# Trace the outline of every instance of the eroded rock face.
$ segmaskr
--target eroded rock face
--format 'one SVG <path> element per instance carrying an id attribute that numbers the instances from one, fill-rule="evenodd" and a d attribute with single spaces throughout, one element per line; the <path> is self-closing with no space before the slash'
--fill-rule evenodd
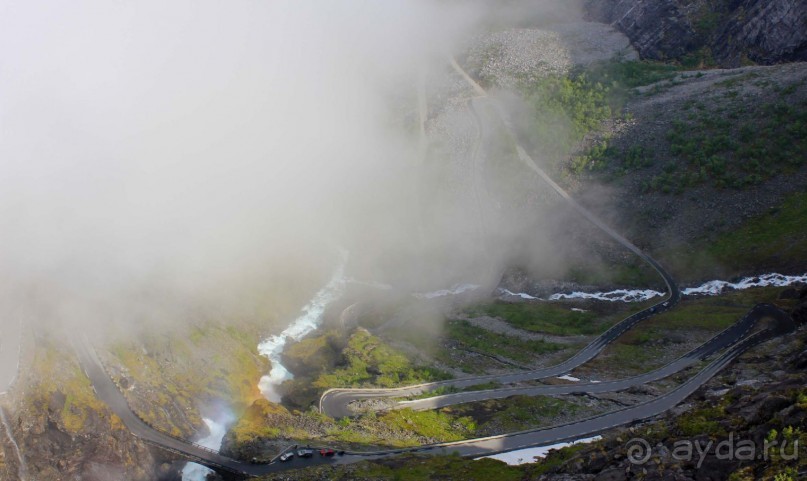
<path id="1" fill-rule="evenodd" d="M 21 466 L 13 451 L 5 448 L 7 464 L 0 467 L 0 479 L 14 479 L 25 474 L 31 479 L 42 481 L 80 479 L 86 481 L 147 481 L 157 479 L 158 461 L 150 448 L 133 437 L 117 418 L 104 408 L 88 411 L 80 426 L 65 425 L 63 411 L 70 408 L 65 406 L 65 396 L 58 391 L 21 405 L 21 409 L 9 416 L 10 426 L 25 464 Z M 7 433 L 0 431 L 5 439 Z"/>
<path id="2" fill-rule="evenodd" d="M 587 16 L 592 20 L 611 24 L 628 36 L 632 44 L 643 58 L 659 60 L 680 59 L 698 50 L 723 67 L 735 67 L 745 63 L 771 64 L 790 61 L 807 60 L 807 3 L 802 0 L 727 0 L 717 3 L 700 0 L 587 0 L 586 5 Z"/>
<path id="3" fill-rule="evenodd" d="M 745 56 L 756 63 L 769 64 L 785 61 L 807 60 L 807 3 L 802 0 L 746 0 L 731 15 L 726 25 L 714 42 L 716 56 L 725 66 L 738 66 Z"/>
<path id="4" fill-rule="evenodd" d="M 695 32 L 687 17 L 684 2 L 676 0 L 659 1 L 655 0 L 589 0 L 586 7 L 588 14 L 592 20 L 611 24 L 627 35 L 634 47 L 643 58 L 660 59 L 680 57 L 693 48 L 695 41 Z"/>

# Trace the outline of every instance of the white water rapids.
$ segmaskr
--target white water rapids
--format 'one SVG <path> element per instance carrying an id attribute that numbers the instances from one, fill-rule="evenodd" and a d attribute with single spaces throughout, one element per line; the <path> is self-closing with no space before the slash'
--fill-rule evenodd
<path id="1" fill-rule="evenodd" d="M 280 402 L 280 394 L 275 390 L 283 381 L 294 378 L 292 374 L 282 365 L 281 360 L 282 353 L 289 339 L 294 340 L 299 340 L 319 327 L 324 311 L 329 304 L 340 297 L 344 289 L 346 281 L 344 276 L 348 255 L 346 251 L 340 251 L 340 256 L 338 264 L 328 283 L 314 295 L 312 299 L 302 309 L 301 313 L 290 326 L 278 335 L 273 335 L 261 342 L 258 346 L 259 353 L 271 360 L 271 369 L 268 375 L 263 376 L 259 382 L 259 389 L 266 399 L 273 402 Z"/>
<path id="2" fill-rule="evenodd" d="M 727 290 L 741 290 L 756 287 L 776 286 L 781 287 L 789 286 L 798 283 L 807 283 L 807 274 L 792 276 L 775 273 L 771 273 L 755 277 L 746 277 L 735 283 L 717 280 L 707 282 L 697 287 L 682 289 L 682 295 L 717 295 Z"/>
<path id="3" fill-rule="evenodd" d="M 195 442 L 205 447 L 218 451 L 220 450 L 222 441 L 227 431 L 227 425 L 232 421 L 232 417 L 226 417 L 217 421 L 203 417 L 203 421 L 206 425 L 209 431 L 209 435 Z M 182 481 L 205 481 L 208 474 L 214 472 L 210 469 L 196 463 L 188 462 L 184 467 L 182 471 Z"/>
<path id="4" fill-rule="evenodd" d="M 747 288 L 773 286 L 784 287 L 799 283 L 807 283 L 807 274 L 793 276 L 776 273 L 771 273 L 763 275 L 743 278 L 737 282 L 731 282 L 719 280 L 712 280 L 695 287 L 682 289 L 682 294 L 686 296 L 701 295 L 718 295 L 728 291 L 749 289 Z M 665 295 L 652 289 L 636 290 L 619 289 L 614 291 L 590 293 L 586 292 L 557 293 L 550 296 L 548 300 L 573 299 L 590 299 L 613 302 L 640 302 Z M 529 294 L 518 293 L 502 290 L 504 294 L 530 299 L 537 299 Z"/>
<path id="5" fill-rule="evenodd" d="M 475 290 L 480 287 L 479 285 L 466 283 L 464 284 L 457 284 L 448 289 L 444 289 L 440 290 L 423 293 L 413 293 L 413 297 L 421 299 L 431 299 L 453 295 L 456 295 Z"/>
<path id="6" fill-rule="evenodd" d="M 548 299 L 552 301 L 564 299 L 590 299 L 602 301 L 617 302 L 641 302 L 659 296 L 663 296 L 664 293 L 649 289 L 638 290 L 618 289 L 613 291 L 603 292 L 596 292 L 592 293 L 584 292 L 560 293 L 552 294 Z"/>
<path id="7" fill-rule="evenodd" d="M 523 299 L 532 300 L 544 300 L 526 293 L 516 293 L 507 289 L 503 288 L 498 288 L 500 293 L 508 296 L 519 297 Z"/>

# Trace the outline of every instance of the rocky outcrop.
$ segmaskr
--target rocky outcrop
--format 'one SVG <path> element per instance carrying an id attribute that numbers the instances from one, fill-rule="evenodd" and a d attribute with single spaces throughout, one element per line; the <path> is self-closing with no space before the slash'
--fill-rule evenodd
<path id="1" fill-rule="evenodd" d="M 0 428 L 0 480 L 24 479 L 42 481 L 82 480 L 89 481 L 178 481 L 185 461 L 134 436 L 119 418 L 96 396 L 93 386 L 82 369 L 70 345 L 49 333 L 37 333 L 31 338 L 26 338 L 21 353 L 21 364 L 27 367 L 7 394 L 0 396 L 3 418 Z"/>
<path id="2" fill-rule="evenodd" d="M 146 481 L 163 478 L 169 469 L 164 472 L 158 457 L 165 454 L 151 449 L 129 433 L 120 420 L 103 405 L 79 403 L 74 393 L 65 394 L 61 389 L 54 390 L 32 389 L 32 394 L 25 399 L 17 402 L 17 409 L 9 415 L 9 425 L 14 441 L 18 444 L 20 457 L 14 456 L 7 442 L 4 447 L 6 462 L 0 469 L 0 479 L 16 479 L 25 477 L 41 481 L 53 481 L 71 479 L 81 479 L 87 481 Z M 5 439 L 7 433 L 0 431 Z"/>
<path id="3" fill-rule="evenodd" d="M 807 2 L 800 0 L 764 0 L 750 1 L 746 0 L 731 14 L 726 23 L 713 42 L 714 53 L 721 63 L 728 66 L 738 66 L 742 61 L 744 56 L 756 63 L 769 64 L 785 61 L 794 61 L 807 60 Z"/>
<path id="4" fill-rule="evenodd" d="M 587 12 L 591 20 L 611 24 L 628 36 L 633 46 L 643 58 L 660 59 L 681 57 L 695 46 L 695 31 L 688 19 L 683 1 L 675 0 L 660 1 L 656 0 L 589 0 L 587 4 Z"/>
<path id="5" fill-rule="evenodd" d="M 802 0 L 725 0 L 721 1 L 695 0 L 587 0 L 585 9 L 590 20 L 611 24 L 627 35 L 633 45 L 643 58 L 658 60 L 696 60 L 708 63 L 712 62 L 725 67 L 737 67 L 744 63 L 771 64 L 790 61 L 807 60 L 807 3 Z"/>

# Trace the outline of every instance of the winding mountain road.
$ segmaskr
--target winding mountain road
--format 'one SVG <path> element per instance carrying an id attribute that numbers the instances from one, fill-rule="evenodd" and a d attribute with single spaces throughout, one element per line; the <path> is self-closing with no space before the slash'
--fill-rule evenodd
<path id="1" fill-rule="evenodd" d="M 340 456 L 303 459 L 296 457 L 289 461 L 255 464 L 234 460 L 201 446 L 172 437 L 146 424 L 132 411 L 122 394 L 105 371 L 103 365 L 86 339 L 74 340 L 75 348 L 81 365 L 91 382 L 96 393 L 138 438 L 213 469 L 229 478 L 253 476 L 323 464 L 343 464 L 407 453 L 441 454 L 456 453 L 465 457 L 475 457 L 584 438 L 620 426 L 651 418 L 673 408 L 744 352 L 765 341 L 793 331 L 797 327 L 789 315 L 772 305 L 759 305 L 750 311 L 744 318 L 688 354 L 660 369 L 637 377 L 606 383 L 493 390 L 459 393 L 410 402 L 420 410 L 443 405 L 509 396 L 515 394 L 577 392 L 602 392 L 597 389 L 617 390 L 664 377 L 679 371 L 708 356 L 717 355 L 712 361 L 677 388 L 650 401 L 567 424 L 457 442 L 428 445 L 414 448 L 361 452 L 347 452 Z M 463 388 L 491 381 L 513 383 L 562 375 L 595 357 L 611 342 L 646 318 L 673 307 L 680 300 L 680 292 L 672 277 L 653 259 L 601 221 L 578 203 L 546 174 L 516 141 L 519 158 L 558 192 L 572 207 L 615 240 L 641 258 L 657 271 L 667 285 L 668 296 L 666 300 L 623 319 L 567 360 L 556 365 L 536 370 L 505 375 L 472 377 L 393 389 L 336 389 L 327 391 L 320 400 L 320 410 L 336 417 L 347 415 L 346 406 L 352 400 L 374 397 L 402 397 L 415 395 L 445 386 Z M 480 97 L 486 97 L 486 92 L 451 58 L 451 63 Z M 753 328 L 766 318 L 773 318 L 774 324 L 752 334 Z M 497 109 L 506 124 L 503 113 Z"/>
<path id="2" fill-rule="evenodd" d="M 341 456 L 301 459 L 296 457 L 287 462 L 276 461 L 266 464 L 257 464 L 235 460 L 198 445 L 175 438 L 151 427 L 134 414 L 123 396 L 107 374 L 91 346 L 84 339 L 74 342 L 80 363 L 91 382 L 96 393 L 124 423 L 133 435 L 149 443 L 209 467 L 230 478 L 254 476 L 324 464 L 344 464 L 408 453 L 441 454 L 457 453 L 465 457 L 478 457 L 530 447 L 557 443 L 587 437 L 621 425 L 629 424 L 657 416 L 677 405 L 740 355 L 759 344 L 775 337 L 795 331 L 796 326 L 792 318 L 785 312 L 772 305 L 759 305 L 740 321 L 716 338 L 730 347 L 678 388 L 650 401 L 567 424 L 469 440 L 410 448 L 362 452 L 346 452 Z M 750 330 L 765 318 L 773 318 L 775 324 L 750 335 Z M 731 338 L 739 341 L 732 345 Z"/>
<path id="3" fill-rule="evenodd" d="M 520 145 L 509 127 L 509 123 L 503 111 L 494 102 L 493 107 L 507 126 L 520 158 L 525 165 L 536 173 L 546 182 L 571 206 L 580 214 L 621 245 L 635 254 L 654 269 L 667 285 L 667 299 L 631 315 L 617 323 L 592 341 L 585 347 L 561 363 L 548 367 L 506 375 L 479 376 L 427 383 L 393 389 L 364 389 L 338 388 L 327 390 L 321 397 L 319 403 L 320 411 L 335 417 L 344 417 L 352 414 L 347 408 L 347 403 L 363 399 L 414 396 L 443 387 L 464 388 L 493 381 L 504 384 L 521 382 L 559 376 L 567 373 L 594 358 L 608 345 L 643 320 L 671 308 L 680 301 L 681 293 L 677 284 L 670 274 L 655 260 L 602 221 L 572 198 L 566 191 L 545 173 Z M 487 98 L 487 92 L 473 80 L 460 66 L 452 56 L 449 60 L 456 72 L 466 80 L 477 95 L 476 99 L 481 100 Z"/>
<path id="4" fill-rule="evenodd" d="M 516 395 L 525 395 L 529 396 L 571 394 L 594 394 L 620 391 L 662 379 L 675 374 L 733 345 L 742 339 L 755 327 L 760 316 L 776 317 L 781 315 L 782 311 L 771 304 L 759 304 L 738 321 L 706 342 L 675 360 L 658 369 L 625 379 L 611 381 L 538 386 L 502 388 L 446 394 L 422 399 L 397 401 L 391 408 L 396 409 L 410 408 L 416 410 L 435 409 L 465 403 L 505 398 Z M 335 414 L 349 412 L 348 403 L 358 399 L 351 396 L 342 396 L 335 398 L 344 404 L 337 407 Z M 326 410 L 326 414 L 333 415 Z"/>

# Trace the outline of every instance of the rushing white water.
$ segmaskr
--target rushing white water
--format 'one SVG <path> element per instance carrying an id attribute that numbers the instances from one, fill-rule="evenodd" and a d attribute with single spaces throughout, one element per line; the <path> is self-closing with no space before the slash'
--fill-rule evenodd
<path id="1" fill-rule="evenodd" d="M 217 451 L 220 450 L 222 441 L 227 430 L 226 425 L 233 420 L 228 418 L 216 421 L 206 418 L 202 418 L 209 431 L 209 435 L 197 441 L 196 443 L 203 446 Z M 214 472 L 210 469 L 196 463 L 189 462 L 184 467 L 182 471 L 182 481 L 205 481 L 208 474 Z"/>
<path id="2" fill-rule="evenodd" d="M 448 289 L 433 291 L 425 293 L 414 293 L 413 296 L 420 299 L 431 299 L 439 297 L 443 297 L 453 295 L 457 295 L 466 292 L 475 290 L 480 287 L 478 284 L 457 284 Z"/>
<path id="3" fill-rule="evenodd" d="M 594 442 L 602 439 L 600 435 L 588 438 L 580 439 L 572 442 L 562 443 L 547 446 L 530 448 L 498 454 L 490 456 L 486 456 L 483 458 L 490 458 L 499 460 L 511 465 L 517 465 L 535 462 L 535 457 L 545 457 L 548 452 L 553 449 L 559 449 L 577 444 Z"/>
<path id="4" fill-rule="evenodd" d="M 807 283 L 807 272 L 803 275 L 790 276 L 777 273 L 772 273 L 754 277 L 746 277 L 735 283 L 717 280 L 707 282 L 697 287 L 683 289 L 681 294 L 688 295 L 717 295 L 727 290 L 741 290 L 756 287 L 778 286 L 781 287 L 789 286 L 798 283 Z"/>
<path id="5" fill-rule="evenodd" d="M 735 283 L 721 280 L 712 280 L 695 287 L 682 289 L 682 294 L 687 296 L 698 295 L 719 295 L 726 291 L 741 290 L 756 287 L 776 286 L 783 287 L 799 283 L 807 283 L 807 274 L 791 276 L 777 273 L 770 273 L 765 275 L 744 278 Z M 548 300 L 571 299 L 592 299 L 613 302 L 639 302 L 648 300 L 656 297 L 663 296 L 663 293 L 651 289 L 637 290 L 630 290 L 620 289 L 611 291 L 589 293 L 585 292 L 557 293 L 550 296 Z M 528 294 L 516 294 L 506 291 L 509 295 L 526 296 Z"/>
<path id="6" fill-rule="evenodd" d="M 573 299 L 592 299 L 601 301 L 618 302 L 641 302 L 659 296 L 663 296 L 663 293 L 651 289 L 637 290 L 618 289 L 613 291 L 589 293 L 585 292 L 557 293 L 550 296 L 548 300 Z"/>
<path id="7" fill-rule="evenodd" d="M 526 293 L 516 293 L 504 288 L 499 288 L 498 290 L 500 294 L 515 297 L 519 297 L 523 299 L 532 300 L 542 300 L 539 298 Z"/>
<path id="8" fill-rule="evenodd" d="M 267 400 L 274 402 L 280 402 L 280 395 L 275 389 L 284 381 L 294 377 L 281 363 L 281 355 L 289 339 L 298 340 L 318 328 L 321 322 L 324 311 L 329 304 L 340 297 L 344 289 L 345 283 L 344 273 L 348 258 L 347 251 L 341 251 L 339 262 L 335 271 L 326 285 L 316 293 L 314 297 L 303 307 L 301 314 L 291 325 L 278 335 L 273 335 L 261 342 L 257 347 L 260 354 L 270 359 L 272 367 L 269 374 L 262 377 L 259 382 L 259 389 Z"/>
<path id="9" fill-rule="evenodd" d="M 0 407 L 0 418 L 7 434 L 7 436 L 13 447 L 19 463 L 18 476 L 20 481 L 24 481 L 27 477 L 27 466 L 17 443 L 14 437 L 10 426 L 6 418 L 4 410 Z"/>

